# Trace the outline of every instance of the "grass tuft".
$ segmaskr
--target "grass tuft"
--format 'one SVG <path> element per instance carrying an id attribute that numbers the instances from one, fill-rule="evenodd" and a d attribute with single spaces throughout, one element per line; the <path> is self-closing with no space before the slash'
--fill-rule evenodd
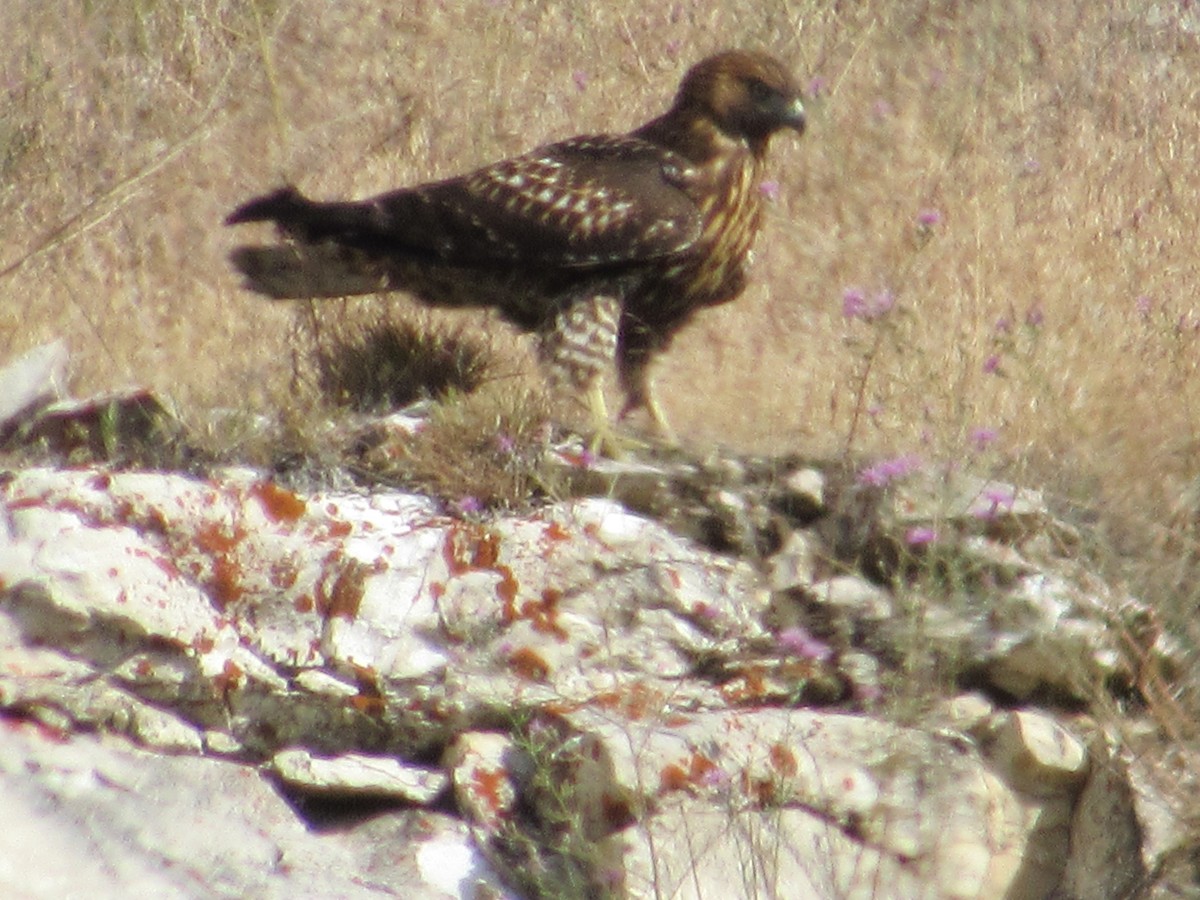
<path id="1" fill-rule="evenodd" d="M 493 365 L 487 348 L 478 340 L 467 336 L 462 328 L 451 331 L 408 320 L 396 321 L 380 315 L 365 322 L 334 319 L 319 325 L 314 314 L 306 318 L 315 347 L 311 361 L 318 390 L 329 404 L 365 413 L 389 412 L 422 400 L 441 399 L 452 393 L 469 394 L 481 386 Z"/>
<path id="2" fill-rule="evenodd" d="M 466 515 L 489 509 L 525 509 L 534 500 L 554 493 L 552 478 L 545 463 L 552 431 L 548 416 L 549 406 L 544 395 L 506 382 L 490 382 L 471 395 L 452 393 L 431 408 L 430 417 L 416 431 L 379 429 L 358 466 L 371 477 L 418 488 L 444 499 L 453 510 Z"/>

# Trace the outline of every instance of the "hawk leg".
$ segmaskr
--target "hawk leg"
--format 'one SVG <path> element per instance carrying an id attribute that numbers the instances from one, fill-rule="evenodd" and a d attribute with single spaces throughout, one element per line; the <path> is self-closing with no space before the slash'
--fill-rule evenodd
<path id="1" fill-rule="evenodd" d="M 617 333 L 621 312 L 621 303 L 616 297 L 600 295 L 575 300 L 560 310 L 550 328 L 540 334 L 539 356 L 554 388 L 567 388 L 584 403 L 590 420 L 589 424 L 593 434 L 591 449 L 615 456 L 622 455 L 622 444 L 613 431 L 601 384 L 604 371 L 614 360 L 617 344 Z"/>
<path id="2" fill-rule="evenodd" d="M 645 411 L 659 439 L 670 445 L 678 444 L 676 436 L 654 394 L 649 365 L 655 355 L 665 349 L 674 333 L 675 328 L 664 327 L 654 331 L 633 321 L 627 315 L 620 328 L 617 352 L 617 369 L 619 381 L 626 399 L 617 419 L 622 420 L 640 409 Z"/>

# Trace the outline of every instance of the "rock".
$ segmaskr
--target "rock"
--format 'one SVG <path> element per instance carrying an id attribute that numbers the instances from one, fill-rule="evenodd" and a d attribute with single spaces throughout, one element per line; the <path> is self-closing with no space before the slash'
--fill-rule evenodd
<path id="1" fill-rule="evenodd" d="M 775 591 L 781 591 L 796 587 L 809 587 L 815 578 L 817 559 L 816 551 L 812 538 L 803 532 L 797 531 L 790 535 L 778 552 L 772 555 L 768 561 L 768 586 Z"/>
<path id="2" fill-rule="evenodd" d="M 1200 874 L 1196 859 L 1194 839 L 1181 817 L 1180 800 L 1167 797 L 1164 788 L 1168 786 L 1194 791 L 1196 787 L 1197 760 L 1193 752 L 1181 749 L 1181 757 L 1172 761 L 1173 773 L 1162 766 L 1151 769 L 1137 754 L 1119 745 L 1114 735 L 1097 735 L 1090 748 L 1094 760 L 1091 776 L 1074 809 L 1070 855 L 1063 883 L 1065 896 L 1076 900 L 1114 900 L 1133 896 L 1158 898 L 1195 896 Z"/>
<path id="3" fill-rule="evenodd" d="M 607 497 L 573 497 L 523 514 L 451 516 L 433 499 L 399 492 L 288 488 L 250 469 L 221 469 L 205 479 L 155 472 L 30 468 L 0 478 L 0 725 L 21 736 L 0 746 L 0 800 L 105 896 L 133 887 L 178 896 L 180 873 L 195 865 L 200 892 L 276 897 L 304 891 L 351 897 L 369 888 L 423 897 L 503 895 L 492 869 L 529 888 L 647 893 L 650 883 L 700 895 L 757 896 L 798 886 L 850 896 L 1045 897 L 1069 883 L 1083 892 L 1128 884 L 1113 868 L 1137 851 L 1139 874 L 1165 871 L 1187 840 L 1141 770 L 1090 763 L 1067 715 L 1039 705 L 1044 697 L 1084 706 L 1101 684 L 1128 692 L 1175 677 L 1180 656 L 1145 605 L 1105 585 L 1073 561 L 1030 550 L 1049 513 L 1032 502 L 1009 530 L 969 516 L 931 541 L 906 545 L 884 489 L 822 485 L 822 511 L 778 498 L 808 482 L 796 461 L 666 459 L 640 490 L 654 518 Z M 955 698 L 897 725 L 892 686 L 927 666 Z M 441 806 L 451 784 L 457 816 L 404 807 L 364 821 L 348 814 L 368 795 Z M 193 836 L 135 811 L 163 793 L 163 814 L 190 820 L 176 790 L 203 810 Z M 283 776 L 296 808 L 282 804 L 271 785 Z M 76 808 L 58 793 L 63 784 L 93 805 Z M 261 818 L 264 826 L 236 848 L 239 834 Z M 80 892 L 70 877 L 47 891 Z M 4 851 L 30 852 L 15 834 Z M 100 831 L 84 840 L 79 820 Z M 23 766 L 43 780 L 20 782 Z"/>
<path id="4" fill-rule="evenodd" d="M 458 736 L 446 750 L 440 764 L 449 772 L 458 806 L 472 823 L 494 830 L 511 817 L 522 790 L 522 783 L 530 778 L 530 760 L 518 751 L 512 738 L 501 733 L 471 732 Z"/>
<path id="5" fill-rule="evenodd" d="M 792 470 L 782 481 L 782 488 L 771 496 L 771 505 L 784 514 L 793 522 L 800 525 L 809 525 L 825 512 L 826 478 L 822 472 L 812 467 L 805 467 Z"/>
<path id="6" fill-rule="evenodd" d="M 1085 699 L 1093 684 L 1113 678 L 1124 667 L 1107 620 L 1126 604 L 1087 591 L 1059 576 L 1037 573 L 1018 579 L 1009 590 L 1000 595 L 990 616 L 972 636 L 973 654 L 986 670 L 989 683 L 1012 696 L 1023 700 L 1039 690 L 1078 700 Z M 1113 610 L 1102 617 L 1093 613 L 1098 609 Z"/>
<path id="7" fill-rule="evenodd" d="M 957 470 L 938 474 L 921 469 L 912 474 L 893 482 L 893 510 L 898 521 L 909 524 L 954 521 L 963 525 L 978 523 L 993 530 L 1000 525 L 1008 533 L 1021 528 L 1031 530 L 1052 518 L 1041 492 L 975 476 Z"/>
<path id="8" fill-rule="evenodd" d="M 41 408 L 22 425 L 16 439 L 27 445 L 42 444 L 52 453 L 68 458 L 79 456 L 89 460 L 107 460 L 129 455 L 155 462 L 169 449 L 177 426 L 158 398 L 148 389 L 133 388 L 79 400 L 63 399 Z"/>
<path id="9" fill-rule="evenodd" d="M 61 398 L 64 394 L 68 356 L 66 345 L 61 341 L 55 341 L 32 349 L 0 369 L 0 443 L 7 439 L 22 420 L 42 406 Z"/>
<path id="10" fill-rule="evenodd" d="M 807 525 L 824 514 L 824 476 L 815 468 L 802 466 L 794 460 L 758 460 L 719 455 L 694 461 L 677 452 L 616 461 L 592 458 L 589 454 L 561 451 L 554 456 L 555 472 L 571 496 L 604 496 L 618 501 L 630 510 L 658 520 L 679 535 L 724 552 L 761 556 L 776 552 L 782 540 L 782 519 L 796 525 Z"/>
<path id="11" fill-rule="evenodd" d="M 656 517 L 670 516 L 679 503 L 679 495 L 673 486 L 673 480 L 684 474 L 666 462 L 634 459 L 611 460 L 587 453 L 564 450 L 554 454 L 555 470 L 565 483 L 568 495 L 578 497 L 610 497 L 629 509 Z"/>
<path id="12" fill-rule="evenodd" d="M 943 703 L 938 710 L 939 714 L 945 717 L 950 727 L 965 735 L 979 736 L 985 733 L 995 709 L 994 703 L 980 693 L 968 693 L 955 696 Z"/>
<path id="13" fill-rule="evenodd" d="M 1147 873 L 1140 849 L 1141 838 L 1127 768 L 1122 761 L 1102 749 L 1102 741 L 1095 745 L 1101 755 L 1075 809 L 1072 827 L 1073 842 L 1064 878 L 1065 896 L 1082 900 L 1116 900 L 1136 895 L 1136 889 L 1144 884 Z"/>
<path id="14" fill-rule="evenodd" d="M 814 818 L 825 832 L 838 831 L 875 849 L 870 857 L 882 873 L 903 870 L 914 876 L 913 890 L 897 896 L 930 896 L 950 872 L 958 886 L 944 896 L 994 896 L 1011 889 L 1013 896 L 1038 896 L 1024 892 L 1020 853 L 1037 822 L 1039 810 L 1007 788 L 980 762 L 929 736 L 855 716 L 776 710 L 700 714 L 681 718 L 669 733 L 651 723 L 621 722 L 580 709 L 566 718 L 580 735 L 579 757 L 594 762 L 579 769 L 579 782 L 566 790 L 586 792 L 585 810 L 643 809 L 685 798 L 706 798 L 724 817 L 726 835 L 732 832 L 728 810 L 753 809 L 777 810 L 804 810 L 796 827 Z M 820 848 L 810 860 L 804 843 L 792 846 L 793 861 L 802 868 L 822 872 Z M 693 853 L 710 845 L 698 837 L 698 842 L 677 847 L 677 853 Z M 736 855 L 719 864 L 733 872 Z M 603 832 L 604 822 L 597 820 L 588 827 Z M 636 833 L 620 839 L 638 845 Z"/>
<path id="15" fill-rule="evenodd" d="M 350 797 L 362 796 L 398 799 L 427 806 L 446 786 L 449 780 L 444 772 L 426 767 L 405 764 L 396 759 L 360 754 L 344 754 L 335 758 L 320 758 L 301 748 L 277 752 L 271 760 L 271 768 L 289 787 L 302 793 Z"/>
<path id="16" fill-rule="evenodd" d="M 856 575 L 842 575 L 811 584 L 804 594 L 828 621 L 837 623 L 836 630 L 843 634 L 848 643 L 853 633 L 865 626 L 879 623 L 894 616 L 894 602 L 891 593 Z"/>
<path id="17" fill-rule="evenodd" d="M 1004 774 L 1007 783 L 1028 794 L 1045 796 L 1075 791 L 1081 787 L 1088 773 L 1088 757 L 1084 744 L 1050 716 L 1029 710 L 1021 710 L 1000 715 L 990 724 L 989 756 Z"/>
<path id="18" fill-rule="evenodd" d="M 730 811 L 684 797 L 673 797 L 645 821 L 610 839 L 610 854 L 624 861 L 618 881 L 629 898 L 670 897 L 679 900 L 707 900 L 713 896 L 733 900 L 757 900 L 764 897 L 855 898 L 875 900 L 930 897 L 929 886 L 905 862 L 871 847 L 861 847 L 853 835 L 810 811 L 792 808 Z M 937 896 L 981 896 L 967 893 L 942 893 Z"/>
<path id="19" fill-rule="evenodd" d="M 447 816 L 410 810 L 386 813 L 334 830 L 310 830 L 254 767 L 193 756 L 172 756 L 142 751 L 111 737 L 51 733 L 39 726 L 6 720 L 4 741 L 0 741 L 0 816 L 22 825 L 0 832 L 0 891 L 11 897 L 87 896 L 92 897 L 298 896 L 377 897 L 383 892 L 426 898 L 473 898 L 481 888 L 495 897 L 507 896 L 486 860 L 474 849 L 465 825 Z"/>

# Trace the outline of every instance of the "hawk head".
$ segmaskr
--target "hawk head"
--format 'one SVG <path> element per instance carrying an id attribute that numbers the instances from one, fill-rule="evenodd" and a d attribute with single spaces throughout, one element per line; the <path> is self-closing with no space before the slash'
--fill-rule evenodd
<path id="1" fill-rule="evenodd" d="M 763 147 L 774 132 L 789 128 L 801 133 L 805 125 L 805 115 L 800 92 L 791 75 L 781 63 L 767 54 L 736 50 L 710 56 L 691 68 L 684 77 L 675 101 L 675 109 L 702 116 L 730 137 L 747 140 L 752 146 Z"/>

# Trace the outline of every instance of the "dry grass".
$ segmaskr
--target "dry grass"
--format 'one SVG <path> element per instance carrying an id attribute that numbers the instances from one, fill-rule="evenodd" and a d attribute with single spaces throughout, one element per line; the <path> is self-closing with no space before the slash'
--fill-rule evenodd
<path id="1" fill-rule="evenodd" d="M 310 391 L 330 403 L 364 413 L 384 413 L 424 400 L 441 399 L 452 393 L 472 393 L 481 387 L 499 369 L 481 338 L 473 337 L 462 328 L 453 331 L 421 321 L 422 316 L 397 317 L 386 304 L 372 303 L 358 315 L 347 315 L 343 304 L 306 303 L 296 341 L 300 348 L 296 369 L 300 376 L 311 374 Z"/>
<path id="2" fill-rule="evenodd" d="M 684 439 L 769 451 L 913 453 L 1045 486 L 1092 518 L 1115 570 L 1157 602 L 1194 645 L 1194 508 L 1179 503 L 1200 470 L 1200 328 L 1198 230 L 1200 191 L 1200 14 L 1192 4 L 1119 0 L 1104 4 L 889 2 L 834 4 L 805 0 L 678 2 L 647 11 L 631 0 L 589 6 L 545 0 L 525 4 L 287 0 L 106 0 L 50 4 L 13 0 L 0 6 L 0 88 L 6 93 L 0 128 L 0 291 L 0 358 L 58 336 L 71 342 L 77 393 L 133 382 L 152 386 L 194 421 L 220 406 L 252 413 L 292 408 L 294 310 L 241 292 L 224 259 L 236 237 L 219 222 L 238 201 L 287 179 L 318 196 L 360 195 L 467 168 L 572 132 L 629 128 L 662 109 L 686 64 L 721 46 L 760 46 L 788 59 L 812 87 L 810 132 L 798 143 L 781 141 L 774 158 L 782 191 L 759 246 L 754 286 L 740 302 L 702 315 L 663 363 L 660 384 L 665 404 Z M 852 286 L 894 294 L 896 310 L 876 323 L 842 317 L 843 291 Z M 528 350 L 486 320 L 496 349 L 528 373 Z M 923 209 L 938 212 L 928 229 L 917 224 Z M 977 429 L 996 432 L 981 449 Z"/>
<path id="3" fill-rule="evenodd" d="M 532 501 L 558 494 L 552 467 L 547 465 L 550 414 L 544 395 L 504 381 L 491 381 L 473 394 L 450 393 L 435 408 L 422 429 L 414 435 L 382 433 L 368 443 L 355 465 L 368 479 L 415 486 L 446 501 L 452 509 L 466 515 L 492 509 L 525 509 Z"/>
<path id="4" fill-rule="evenodd" d="M 679 4 L 661 13 L 638 12 L 631 2 L 584 14 L 567 4 L 406 5 L 208 2 L 186 5 L 98 0 L 88 4 L 7 3 L 0 17 L 10 37 L 0 55 L 7 105 L 0 133 L 6 303 L 0 313 L 0 352 L 11 355 L 52 336 L 71 339 L 79 392 L 129 381 L 150 383 L 188 411 L 231 402 L 263 410 L 283 401 L 290 374 L 290 307 L 263 303 L 239 290 L 223 259 L 234 238 L 218 221 L 238 199 L 287 179 L 318 195 L 360 194 L 464 168 L 576 130 L 628 127 L 661 108 L 685 63 L 724 43 L 767 46 L 813 80 L 812 128 L 799 145 L 781 141 L 776 157 L 783 193 L 759 248 L 756 285 L 740 303 L 702 316 L 662 366 L 664 399 L 684 435 L 761 448 L 923 452 L 931 458 L 963 456 L 973 427 L 1000 430 L 992 459 L 1029 464 L 1038 478 L 1074 482 L 1131 512 L 1154 512 L 1191 480 L 1196 467 L 1192 314 L 1187 287 L 1196 280 L 1197 146 L 1200 24 L 1170 3 L 1045 10 L 1038 4 L 871 3 L 854 13 L 781 0 L 750 16 L 714 4 Z M 876 349 L 859 411 L 855 400 L 872 329 L 840 316 L 841 292 L 851 285 L 894 291 L 902 314 Z M 1030 308 L 1045 316 L 1023 353 L 1004 353 L 998 375 L 983 372 L 1003 318 L 1018 332 Z M 922 238 L 915 220 L 922 209 L 937 209 L 943 218 Z M 707 386 L 702 402 L 688 390 L 700 378 Z"/>

